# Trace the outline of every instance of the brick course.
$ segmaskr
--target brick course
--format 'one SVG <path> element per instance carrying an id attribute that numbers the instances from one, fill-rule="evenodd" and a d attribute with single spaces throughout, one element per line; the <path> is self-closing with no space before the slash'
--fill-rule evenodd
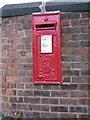
<path id="1" fill-rule="evenodd" d="M 62 85 L 34 85 L 32 82 L 32 45 L 31 40 L 32 42 L 31 29 L 31 15 L 18 16 L 5 18 L 2 19 L 3 22 L 2 27 L 2 32 L 3 37 L 2 42 L 2 64 L 1 68 L 2 72 L 2 77 L 3 85 L 2 83 L 3 103 L 2 101 L 3 108 L 3 112 L 11 113 L 15 111 L 23 112 L 24 116 L 24 117 L 35 118 L 82 118 L 83 116 L 87 118 L 88 114 L 88 87 L 89 89 L 88 81 L 89 77 L 88 62 L 88 49 L 89 45 L 88 38 L 88 25 L 90 20 L 88 18 L 88 12 L 61 12 L 61 26 L 62 31 L 61 35 L 62 45 Z"/>

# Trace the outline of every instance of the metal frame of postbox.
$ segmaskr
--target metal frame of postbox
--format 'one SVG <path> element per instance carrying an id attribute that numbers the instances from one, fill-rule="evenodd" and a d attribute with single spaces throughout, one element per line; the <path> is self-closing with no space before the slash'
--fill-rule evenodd
<path id="1" fill-rule="evenodd" d="M 33 83 L 36 84 L 61 84 L 62 82 L 61 64 L 61 34 L 60 15 L 60 11 L 55 11 L 57 12 L 46 12 L 42 14 L 40 13 L 36 13 L 32 14 L 32 41 L 33 59 Z"/>

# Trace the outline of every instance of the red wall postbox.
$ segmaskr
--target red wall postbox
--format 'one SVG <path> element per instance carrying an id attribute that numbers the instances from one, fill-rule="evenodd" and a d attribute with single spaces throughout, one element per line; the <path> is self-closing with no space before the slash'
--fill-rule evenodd
<path id="1" fill-rule="evenodd" d="M 61 39 L 60 35 L 61 31 L 60 26 L 60 13 L 59 11 L 57 12 L 49 12 L 42 14 L 33 14 L 32 17 L 32 36 L 33 42 L 32 46 L 33 50 L 33 83 L 36 84 L 61 84 L 62 80 L 61 82 Z"/>

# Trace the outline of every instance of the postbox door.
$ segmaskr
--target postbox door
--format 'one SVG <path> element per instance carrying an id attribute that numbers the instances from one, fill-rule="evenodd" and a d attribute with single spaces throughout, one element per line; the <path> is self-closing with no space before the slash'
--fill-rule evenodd
<path id="1" fill-rule="evenodd" d="M 37 80 L 33 82 L 36 83 L 34 82 L 38 83 L 42 83 L 49 84 L 47 83 L 55 84 L 56 82 L 60 83 L 60 63 L 57 62 L 61 62 L 57 59 L 59 58 L 60 60 L 60 57 L 58 53 L 58 45 L 59 45 L 57 41 L 57 39 L 58 39 L 56 34 L 46 34 L 48 35 L 44 34 L 46 35 L 37 35 L 36 38 L 36 57 L 37 55 L 36 62 L 36 66 L 37 70 L 36 77 Z"/>

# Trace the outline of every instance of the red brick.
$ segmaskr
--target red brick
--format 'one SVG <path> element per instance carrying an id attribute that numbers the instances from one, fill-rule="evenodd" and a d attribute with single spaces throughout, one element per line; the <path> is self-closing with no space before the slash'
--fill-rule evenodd
<path id="1" fill-rule="evenodd" d="M 27 15 L 26 17 L 25 15 L 25 21 L 30 22 L 31 22 L 32 18 L 31 15 Z"/>
<path id="2" fill-rule="evenodd" d="M 31 30 L 26 30 L 25 33 L 26 36 L 29 37 L 31 36 Z"/>
<path id="3" fill-rule="evenodd" d="M 19 37 L 25 37 L 25 31 L 22 31 L 18 30 L 17 35 Z"/>
<path id="4" fill-rule="evenodd" d="M 14 95 L 14 94 L 13 90 L 9 90 L 9 88 L 6 92 L 6 95 L 11 96 L 9 95 Z"/>
<path id="5" fill-rule="evenodd" d="M 23 29 L 31 29 L 31 22 L 27 23 L 23 23 L 22 26 Z"/>
<path id="6" fill-rule="evenodd" d="M 9 84 L 5 82 L 2 83 L 2 88 L 7 89 L 9 88 Z"/>
<path id="7" fill-rule="evenodd" d="M 61 25 L 64 26 L 69 26 L 70 22 L 70 20 L 63 20 L 62 22 L 61 20 Z"/>
<path id="8" fill-rule="evenodd" d="M 70 77 L 63 77 L 63 82 L 70 82 Z"/>
<path id="9" fill-rule="evenodd" d="M 7 67 L 8 69 L 12 69 L 13 67 L 13 65 L 12 64 L 8 64 Z"/>
<path id="10" fill-rule="evenodd" d="M 14 30 L 15 28 L 14 24 L 9 24 L 7 27 L 8 30 L 11 31 L 9 30 Z"/>
<path id="11" fill-rule="evenodd" d="M 70 55 L 71 53 L 71 48 L 65 47 L 66 48 L 62 48 L 62 54 L 66 55 Z"/>
<path id="12" fill-rule="evenodd" d="M 23 109 L 23 105 L 21 104 L 17 104 L 16 107 L 16 109 L 21 110 Z"/>
<path id="13" fill-rule="evenodd" d="M 20 22 L 19 24 L 15 24 L 15 30 L 22 30 L 22 26 Z"/>
<path id="14" fill-rule="evenodd" d="M 61 37 L 62 40 L 67 40 L 65 41 L 70 40 L 71 40 L 71 34 L 67 34 L 66 36 L 66 34 L 62 34 Z"/>
<path id="15" fill-rule="evenodd" d="M 9 88 L 16 88 L 16 84 L 14 83 L 10 84 L 9 83 Z"/>
<path id="16" fill-rule="evenodd" d="M 62 63 L 62 69 L 70 69 L 71 65 L 71 63 Z"/>
<path id="17" fill-rule="evenodd" d="M 7 78 L 6 76 L 6 81 L 9 82 L 13 82 L 13 77 L 8 76 Z"/>
<path id="18" fill-rule="evenodd" d="M 4 37 L 9 37 L 9 32 L 4 32 Z"/>

